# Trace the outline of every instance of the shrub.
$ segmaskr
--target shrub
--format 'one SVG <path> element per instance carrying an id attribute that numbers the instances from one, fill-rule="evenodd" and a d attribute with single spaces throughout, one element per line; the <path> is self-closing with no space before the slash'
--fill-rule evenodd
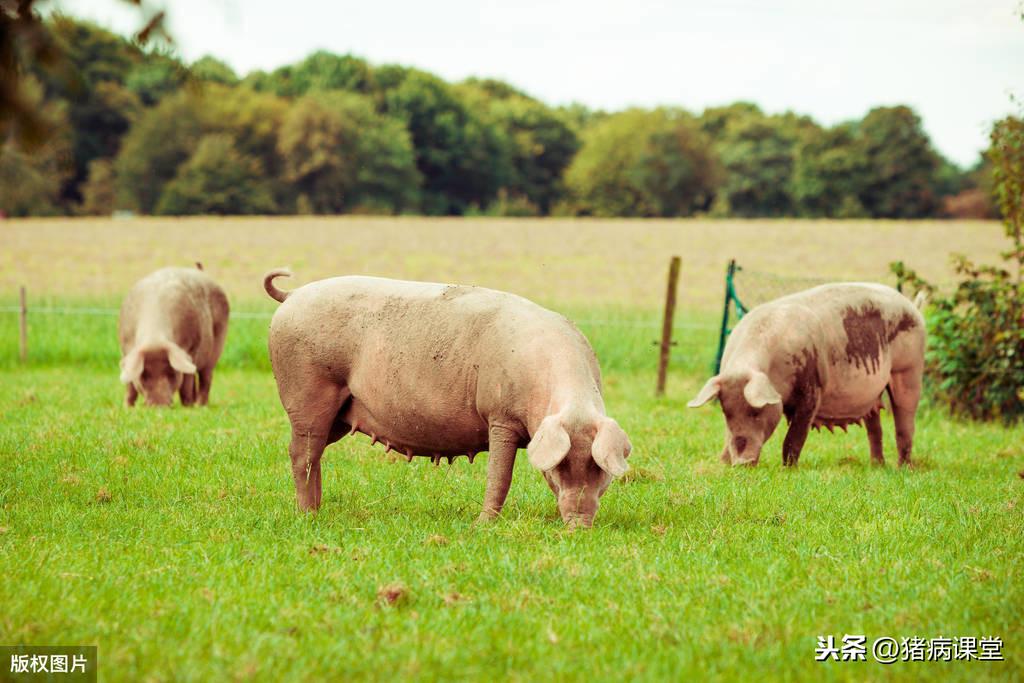
<path id="1" fill-rule="evenodd" d="M 929 320 L 929 348 L 927 356 L 927 369 L 936 398 L 948 405 L 951 412 L 977 419 L 998 419 L 1012 423 L 1024 417 L 1024 261 L 1022 230 L 1024 226 L 1024 120 L 1009 116 L 995 125 L 991 136 L 992 144 L 988 153 L 993 165 L 993 180 L 1007 234 L 1014 247 L 1003 254 L 1009 268 L 992 265 L 976 265 L 961 255 L 954 255 L 954 268 L 960 280 L 952 294 L 935 296 Z M 898 261 L 890 266 L 901 283 L 909 283 L 934 292 L 934 288 Z"/>

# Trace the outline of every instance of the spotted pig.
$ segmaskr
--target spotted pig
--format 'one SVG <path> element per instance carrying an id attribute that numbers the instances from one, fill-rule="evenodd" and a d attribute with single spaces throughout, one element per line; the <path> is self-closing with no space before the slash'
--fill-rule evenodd
<path id="1" fill-rule="evenodd" d="M 697 408 L 717 396 L 726 422 L 726 441 L 721 457 L 725 463 L 757 465 L 763 447 L 784 414 L 790 424 L 783 445 L 783 464 L 796 466 L 810 428 L 865 424 L 873 462 L 884 463 L 880 414 L 883 393 L 888 393 L 894 418 L 900 465 L 910 465 L 916 413 L 921 391 L 926 335 L 922 314 L 923 296 L 912 302 L 892 288 L 876 284 L 840 283 L 820 286 L 775 300 L 752 309 L 734 329 L 725 348 L 720 374 L 710 378 L 688 406 Z"/>

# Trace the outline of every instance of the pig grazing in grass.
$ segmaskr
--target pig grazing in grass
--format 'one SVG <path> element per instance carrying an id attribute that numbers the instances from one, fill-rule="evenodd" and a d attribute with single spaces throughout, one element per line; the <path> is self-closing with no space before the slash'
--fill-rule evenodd
<path id="1" fill-rule="evenodd" d="M 709 379 L 689 406 L 698 407 L 718 396 L 726 422 L 727 434 L 722 459 L 725 463 L 757 465 L 764 442 L 770 437 L 784 413 L 790 425 L 783 444 L 783 464 L 796 465 L 810 428 L 839 426 L 845 430 L 848 424 L 863 423 L 867 430 L 873 462 L 884 464 L 880 415 L 882 392 L 889 393 L 895 425 L 900 464 L 910 464 L 916 410 L 920 396 L 925 344 L 925 323 L 919 310 L 924 297 L 913 303 L 892 288 L 873 284 L 841 283 L 820 286 L 758 306 L 745 315 L 728 338 L 720 374 Z"/>
<path id="2" fill-rule="evenodd" d="M 147 405 L 170 406 L 177 391 L 183 405 L 207 405 L 214 368 L 223 349 L 228 324 L 229 306 L 224 290 L 198 268 L 166 268 L 155 271 L 135 284 L 122 303 L 119 322 L 119 337 L 122 353 L 120 380 L 126 385 L 126 404 L 132 406 L 141 392 Z"/>
<path id="3" fill-rule="evenodd" d="M 499 515 L 510 485 L 517 448 L 526 447 L 530 464 L 542 472 L 556 498 L 561 517 L 571 526 L 592 524 L 600 498 L 613 478 L 626 472 L 631 445 L 622 428 L 605 414 L 598 363 L 585 337 L 567 319 L 517 296 L 483 288 L 391 280 L 371 277 L 340 277 L 314 282 L 287 293 L 276 289 L 273 280 L 290 272 L 276 269 L 265 276 L 264 286 L 269 296 L 282 303 L 274 315 L 269 332 L 270 357 L 281 400 L 291 422 L 290 454 L 299 509 L 317 510 L 321 502 L 321 457 L 325 446 L 358 431 L 407 457 L 425 456 L 435 463 L 488 450 L 487 483 L 481 520 Z"/>

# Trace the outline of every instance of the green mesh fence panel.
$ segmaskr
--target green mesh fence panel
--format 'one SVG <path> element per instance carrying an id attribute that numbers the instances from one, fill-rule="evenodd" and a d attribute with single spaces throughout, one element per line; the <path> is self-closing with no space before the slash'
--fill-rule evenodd
<path id="1" fill-rule="evenodd" d="M 718 347 L 714 367 L 714 373 L 719 374 L 724 349 L 728 335 L 745 313 L 756 306 L 783 296 L 833 281 L 833 279 L 809 277 L 788 277 L 744 269 L 732 259 L 727 266 L 723 314 Z"/>

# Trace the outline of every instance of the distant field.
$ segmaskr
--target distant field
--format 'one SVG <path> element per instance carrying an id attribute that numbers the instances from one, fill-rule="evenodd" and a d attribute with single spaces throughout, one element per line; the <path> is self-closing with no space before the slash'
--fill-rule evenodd
<path id="1" fill-rule="evenodd" d="M 887 262 L 902 259 L 937 281 L 947 280 L 949 250 L 991 261 L 1005 246 L 998 224 L 963 222 L 520 221 L 347 218 L 0 222 L 0 307 L 15 303 L 18 283 L 30 288 L 30 363 L 19 363 L 16 315 L 0 314 L 0 644 L 97 644 L 103 681 L 310 681 L 364 679 L 571 681 L 672 680 L 1021 680 L 1024 668 L 1024 428 L 957 421 L 926 402 L 919 415 L 914 470 L 897 469 L 891 415 L 883 413 L 887 466 L 870 467 L 865 431 L 812 433 L 797 469 L 781 468 L 782 426 L 767 445 L 758 469 L 728 468 L 718 462 L 723 423 L 716 407 L 688 411 L 685 404 L 706 377 L 714 353 L 725 261 L 733 256 L 748 268 L 788 277 L 844 277 L 889 281 Z M 604 367 L 606 403 L 633 441 L 632 470 L 606 493 L 593 530 L 567 533 L 544 481 L 521 456 L 504 515 L 495 525 L 474 525 L 483 495 L 487 456 L 436 467 L 387 455 L 363 437 L 344 439 L 324 454 L 324 506 L 315 517 L 297 514 L 287 454 L 288 427 L 267 362 L 266 328 L 274 303 L 261 291 L 260 275 L 277 264 L 293 266 L 299 283 L 345 272 L 470 283 L 508 289 L 554 306 L 578 321 Z M 236 309 L 253 315 L 233 319 L 208 409 L 126 410 L 117 376 L 115 317 L 107 313 L 136 278 L 159 266 L 197 260 L 226 285 Z M 815 663 L 817 635 L 902 637 L 1001 636 L 1006 662 Z M 667 398 L 653 398 L 659 319 L 669 255 L 683 256 L 683 279 Z M 46 306 L 102 309 L 82 316 L 40 311 Z"/>
<path id="2" fill-rule="evenodd" d="M 950 251 L 993 261 L 1007 243 L 997 222 L 952 221 L 656 220 L 560 220 L 450 219 L 345 217 L 341 218 L 219 218 L 111 220 L 107 219 L 0 221 L 0 297 L 9 302 L 18 285 L 27 285 L 31 296 L 117 300 L 138 277 L 158 267 L 202 260 L 211 274 L 223 282 L 234 301 L 271 308 L 259 282 L 264 271 L 282 264 L 293 267 L 297 283 L 342 274 L 364 274 L 479 285 L 509 290 L 550 305 L 588 308 L 623 307 L 653 311 L 661 306 L 669 255 L 683 257 L 680 308 L 711 312 L 720 306 L 724 267 L 731 257 L 748 269 L 788 276 L 892 282 L 887 263 L 901 259 L 934 281 L 948 281 Z"/>

